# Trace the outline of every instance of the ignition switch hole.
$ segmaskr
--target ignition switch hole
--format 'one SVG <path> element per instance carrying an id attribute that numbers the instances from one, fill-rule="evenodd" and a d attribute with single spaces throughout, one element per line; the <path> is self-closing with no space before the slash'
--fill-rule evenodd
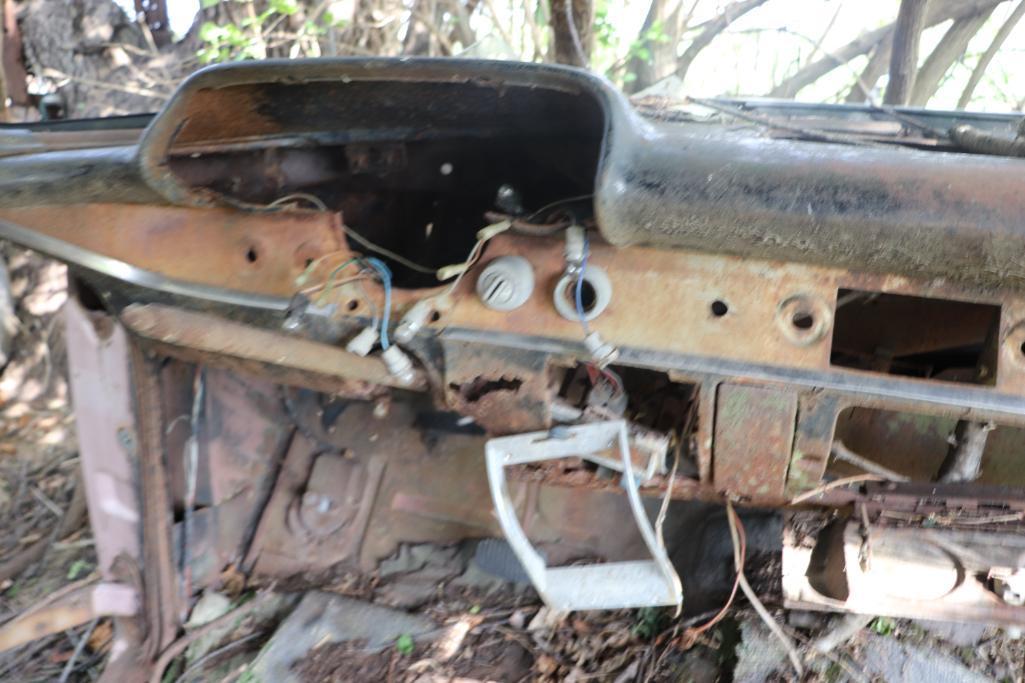
<path id="1" fill-rule="evenodd" d="M 721 300 L 714 300 L 710 307 L 711 312 L 714 317 L 724 317 L 729 311 L 729 307 L 727 303 Z"/>
<path id="2" fill-rule="evenodd" d="M 585 314 L 591 313 L 595 306 L 597 299 L 597 295 L 594 286 L 585 278 L 580 284 L 581 295 L 580 297 L 583 310 Z M 575 306 L 577 284 L 575 280 L 567 286 L 566 296 L 572 300 Z"/>
<path id="3" fill-rule="evenodd" d="M 814 316 L 810 313 L 806 311 L 799 311 L 794 313 L 791 320 L 793 326 L 801 330 L 808 330 L 812 328 L 814 324 Z"/>

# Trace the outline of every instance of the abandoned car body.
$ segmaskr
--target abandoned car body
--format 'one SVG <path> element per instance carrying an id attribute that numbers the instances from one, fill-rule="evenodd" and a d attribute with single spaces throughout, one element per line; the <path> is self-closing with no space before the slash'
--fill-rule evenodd
<path id="1" fill-rule="evenodd" d="M 314 586 L 343 570 L 371 571 L 404 543 L 504 537 L 509 556 L 552 608 L 579 609 L 702 604 L 702 564 L 677 557 L 676 549 L 700 544 L 702 523 L 724 519 L 722 504 L 769 510 L 780 538 L 770 589 L 790 607 L 1013 624 L 1025 624 L 1025 471 L 1020 466 L 1025 409 L 1025 194 L 1020 189 L 1020 160 L 972 153 L 937 132 L 965 123 L 990 136 L 1014 135 L 1014 118 L 716 100 L 741 123 L 706 122 L 672 109 L 633 106 L 602 80 L 581 71 L 546 66 L 468 61 L 329 60 L 249 63 L 209 69 L 192 77 L 152 121 L 112 120 L 101 133 L 70 122 L 27 133 L 28 142 L 0 158 L 0 236 L 69 263 L 74 296 L 66 311 L 71 379 L 91 519 L 105 590 L 88 613 L 119 614 L 123 662 L 151 662 L 173 642 L 196 595 L 233 565 L 255 583 L 297 579 Z M 692 502 L 656 516 L 662 498 Z"/>

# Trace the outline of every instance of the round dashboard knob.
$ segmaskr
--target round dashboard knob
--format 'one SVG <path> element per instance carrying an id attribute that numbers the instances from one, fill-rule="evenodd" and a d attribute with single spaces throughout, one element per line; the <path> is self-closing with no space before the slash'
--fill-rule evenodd
<path id="1" fill-rule="evenodd" d="M 523 305 L 530 297 L 534 288 L 534 273 L 530 262 L 520 256 L 501 256 L 491 261 L 479 275 L 476 286 L 478 297 L 485 306 L 495 311 L 511 311 Z"/>

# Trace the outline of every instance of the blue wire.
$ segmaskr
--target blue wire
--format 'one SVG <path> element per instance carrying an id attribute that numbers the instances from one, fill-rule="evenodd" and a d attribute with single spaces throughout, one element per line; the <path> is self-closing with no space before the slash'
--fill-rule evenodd
<path id="1" fill-rule="evenodd" d="M 378 273 L 384 292 L 384 307 L 381 319 L 380 332 L 380 337 L 382 350 L 387 350 L 390 345 L 388 338 L 388 331 L 391 306 L 391 281 L 392 275 L 386 264 L 380 260 L 374 257 L 368 257 L 363 260 Z"/>
<path id="2" fill-rule="evenodd" d="M 585 236 L 583 244 L 583 254 L 576 283 L 575 292 L 575 301 L 576 311 L 584 330 L 585 334 L 589 334 L 589 324 L 587 320 L 583 305 L 582 293 L 584 278 L 584 274 L 587 264 L 589 253 L 589 243 Z"/>

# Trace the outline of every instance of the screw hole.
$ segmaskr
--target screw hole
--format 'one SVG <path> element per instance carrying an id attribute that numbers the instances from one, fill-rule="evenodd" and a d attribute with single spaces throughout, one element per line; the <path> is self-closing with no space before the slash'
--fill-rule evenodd
<path id="1" fill-rule="evenodd" d="M 713 316 L 718 317 L 723 317 L 728 313 L 729 307 L 727 303 L 721 300 L 717 300 L 712 302 L 710 309 Z"/>
<path id="2" fill-rule="evenodd" d="M 437 311 L 433 311 L 430 316 L 430 320 L 433 324 L 434 323 L 438 322 L 441 318 L 441 314 Z"/>
<path id="3" fill-rule="evenodd" d="M 347 304 L 347 309 L 350 311 L 355 311 L 359 306 L 358 300 L 352 299 Z"/>
<path id="4" fill-rule="evenodd" d="M 246 253 L 246 260 L 250 263 L 255 263 L 258 258 L 258 254 L 255 247 L 250 247 Z"/>
<path id="5" fill-rule="evenodd" d="M 814 318 L 812 314 L 806 311 L 797 311 L 792 316 L 791 321 L 794 327 L 801 330 L 808 330 L 812 328 L 814 324 Z"/>

